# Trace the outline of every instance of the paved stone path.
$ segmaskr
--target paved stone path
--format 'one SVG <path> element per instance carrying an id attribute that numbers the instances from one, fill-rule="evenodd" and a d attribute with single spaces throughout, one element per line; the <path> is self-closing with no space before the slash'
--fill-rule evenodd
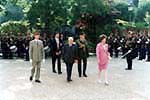
<path id="1" fill-rule="evenodd" d="M 72 76 L 73 82 L 69 83 L 66 82 L 66 71 L 65 64 L 62 64 L 62 70 L 63 74 L 61 75 L 53 74 L 51 70 L 51 59 L 47 59 L 45 63 L 43 65 L 42 63 L 41 75 L 41 79 L 42 83 L 40 84 L 34 82 L 30 82 L 29 79 L 30 74 L 31 64 L 22 60 L 0 60 L 0 100 L 150 100 L 150 64 L 149 62 L 134 60 L 133 65 L 134 67 L 132 71 L 128 71 L 124 70 L 126 66 L 126 62 L 125 59 L 117 59 L 113 58 L 110 62 L 109 67 L 109 75 L 110 85 L 105 87 L 104 83 L 100 83 L 102 84 L 97 83 L 97 65 L 96 58 L 91 56 L 88 60 L 88 68 L 87 72 L 88 74 L 88 78 L 79 78 L 78 76 L 77 69 L 77 65 L 75 64 L 73 68 L 73 74 Z"/>

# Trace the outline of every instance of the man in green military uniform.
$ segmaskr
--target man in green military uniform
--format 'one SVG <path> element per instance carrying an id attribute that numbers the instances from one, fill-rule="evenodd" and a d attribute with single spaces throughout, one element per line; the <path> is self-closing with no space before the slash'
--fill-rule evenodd
<path id="1" fill-rule="evenodd" d="M 88 44 L 85 38 L 85 33 L 83 32 L 81 33 L 80 34 L 80 38 L 76 41 L 78 48 L 78 69 L 79 77 L 82 77 L 82 60 L 83 62 L 83 76 L 86 77 L 87 77 L 86 71 L 87 67 L 87 57 L 89 56 L 88 51 Z"/>

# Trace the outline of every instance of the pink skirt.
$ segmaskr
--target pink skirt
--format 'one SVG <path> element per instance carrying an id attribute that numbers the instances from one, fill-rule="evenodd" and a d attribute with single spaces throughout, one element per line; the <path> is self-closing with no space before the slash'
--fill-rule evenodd
<path id="1" fill-rule="evenodd" d="M 101 70 L 106 70 L 108 68 L 108 64 L 107 63 L 102 65 L 100 64 L 98 64 L 98 68 L 101 72 Z"/>

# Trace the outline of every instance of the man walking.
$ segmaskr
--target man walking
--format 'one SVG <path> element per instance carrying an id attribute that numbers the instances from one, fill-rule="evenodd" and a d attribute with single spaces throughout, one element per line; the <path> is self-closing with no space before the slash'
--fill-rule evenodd
<path id="1" fill-rule="evenodd" d="M 31 72 L 30 81 L 32 81 L 34 76 L 35 71 L 36 69 L 35 82 L 40 83 L 41 83 L 40 79 L 39 81 L 40 75 L 41 61 L 43 60 L 44 63 L 45 61 L 45 55 L 43 45 L 43 43 L 40 39 L 39 41 L 40 35 L 40 33 L 39 32 L 35 32 L 34 34 L 34 38 L 36 38 L 30 42 L 29 51 L 30 62 L 32 63 L 32 67 Z"/>
<path id="2" fill-rule="evenodd" d="M 83 33 L 80 33 L 80 39 L 78 39 L 76 43 L 77 43 L 78 49 L 78 69 L 79 77 L 82 77 L 82 60 L 83 62 L 83 76 L 86 77 L 87 77 L 86 71 L 87 67 L 87 59 L 89 55 L 88 52 L 88 44 L 85 38 L 85 33 L 81 32 Z"/>
<path id="3" fill-rule="evenodd" d="M 73 64 L 76 62 L 77 62 L 77 48 L 75 44 L 73 44 L 73 37 L 69 37 L 68 40 L 68 44 L 65 45 L 62 51 L 64 52 L 62 52 L 63 56 L 63 59 L 66 65 L 67 73 L 67 81 L 70 82 L 72 81 L 71 77 Z"/>
<path id="4" fill-rule="evenodd" d="M 63 46 L 63 42 L 61 41 L 59 32 L 56 32 L 55 35 L 54 39 L 51 41 L 51 46 L 52 60 L 52 69 L 53 73 L 56 73 L 55 64 L 56 66 L 56 60 L 57 62 L 57 67 L 59 76 L 61 73 L 62 75 L 61 68 L 61 51 Z"/>

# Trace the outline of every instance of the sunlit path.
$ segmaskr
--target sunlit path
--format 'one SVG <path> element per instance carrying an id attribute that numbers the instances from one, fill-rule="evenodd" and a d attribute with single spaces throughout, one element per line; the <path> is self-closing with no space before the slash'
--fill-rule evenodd
<path id="1" fill-rule="evenodd" d="M 63 73 L 62 75 L 52 74 L 51 67 L 50 59 L 47 60 L 45 64 L 42 65 L 41 76 L 42 83 L 38 84 L 34 82 L 29 82 L 30 70 L 31 66 L 29 62 L 25 62 L 21 60 L 0 60 L 0 100 L 149 100 L 150 98 L 149 93 L 150 95 L 150 89 L 149 91 L 150 85 L 149 86 L 150 81 L 150 77 L 149 79 L 150 73 L 150 63 L 142 61 L 134 60 L 134 69 L 131 71 L 125 71 L 124 69 L 126 65 L 126 64 L 125 60 L 117 59 L 112 59 L 109 66 L 109 73 L 110 85 L 105 87 L 104 83 L 98 84 L 97 81 L 97 63 L 95 57 L 93 57 L 88 59 L 88 78 L 78 78 L 77 70 L 77 66 L 75 63 L 73 70 L 73 82 L 71 83 L 67 83 L 66 81 L 66 77 L 65 66 L 63 63 L 62 69 Z"/>

